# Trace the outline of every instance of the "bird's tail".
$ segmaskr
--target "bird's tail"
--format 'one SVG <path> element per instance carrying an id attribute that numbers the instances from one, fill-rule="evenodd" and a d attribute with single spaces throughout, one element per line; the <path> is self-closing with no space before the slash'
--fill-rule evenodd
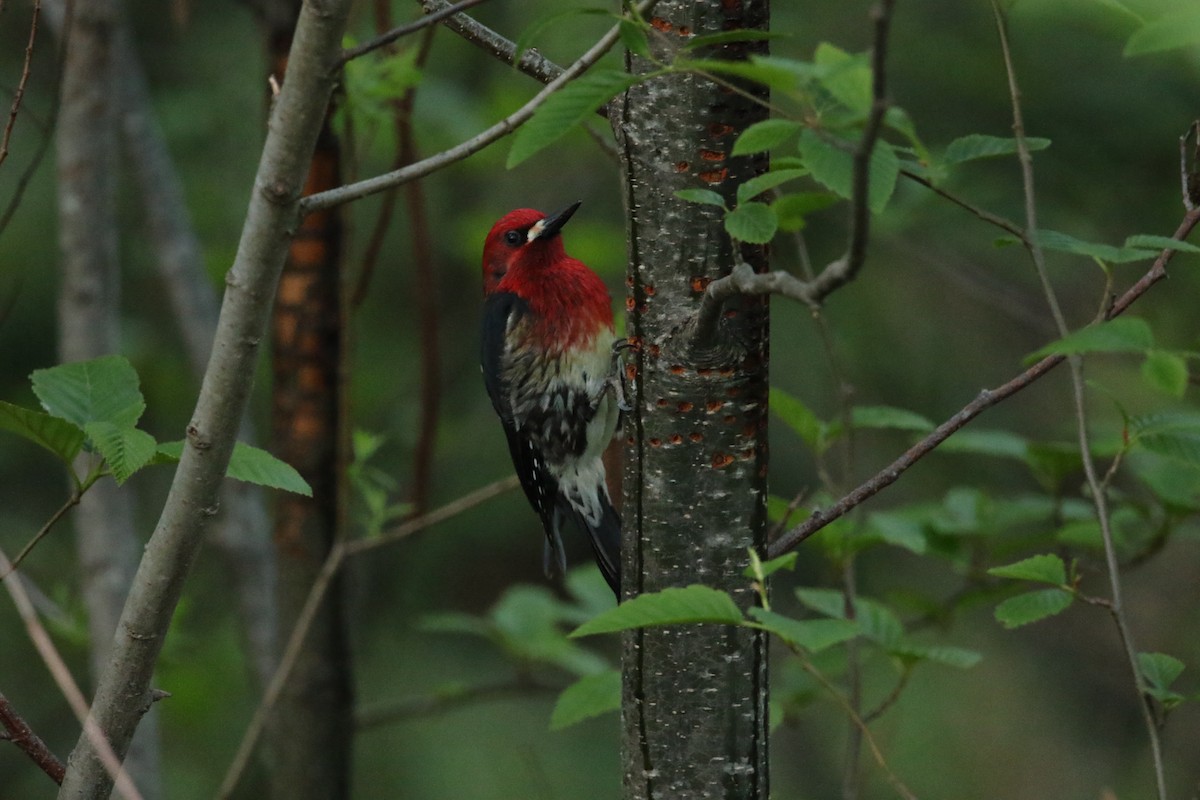
<path id="1" fill-rule="evenodd" d="M 553 526 L 556 540 L 564 518 L 570 518 L 580 530 L 586 534 L 596 562 L 602 574 L 618 599 L 620 595 L 621 533 L 621 519 L 613 506 L 604 485 L 600 484 L 591 496 L 585 498 L 574 492 L 560 493 L 555 509 Z"/>

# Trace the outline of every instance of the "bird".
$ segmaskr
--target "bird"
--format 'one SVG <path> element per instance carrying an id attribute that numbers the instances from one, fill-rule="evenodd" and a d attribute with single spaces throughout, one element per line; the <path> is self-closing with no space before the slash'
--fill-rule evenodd
<path id="1" fill-rule="evenodd" d="M 564 574 L 567 563 L 561 536 L 570 523 L 586 535 L 601 573 L 619 600 L 621 521 L 608 493 L 602 455 L 615 434 L 625 402 L 618 374 L 618 352 L 624 340 L 615 340 L 610 294 L 601 278 L 587 266 L 565 252 L 561 230 L 582 203 L 577 202 L 552 215 L 525 207 L 508 212 L 495 223 L 486 237 L 483 249 L 484 306 L 481 327 L 481 367 L 488 396 L 502 424 L 512 461 L 525 494 L 545 530 L 544 568 L 548 578 Z"/>

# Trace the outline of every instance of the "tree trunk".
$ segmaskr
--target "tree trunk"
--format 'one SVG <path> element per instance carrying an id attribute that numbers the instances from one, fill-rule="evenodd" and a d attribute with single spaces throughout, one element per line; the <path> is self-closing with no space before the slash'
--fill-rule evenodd
<path id="1" fill-rule="evenodd" d="M 118 11 L 112 0 L 96 0 L 77 7 L 71 28 L 65 32 L 66 52 L 63 69 L 61 107 L 56 134 L 59 235 L 62 269 L 58 306 L 60 359 L 64 362 L 80 361 L 120 352 L 119 288 L 115 199 L 118 172 L 114 67 L 114 45 Z M 112 480 L 103 479 L 85 493 L 73 517 L 90 640 L 90 662 L 94 681 L 110 658 L 113 637 L 136 567 L 140 545 L 135 531 L 131 487 L 118 488 Z M 158 741 L 156 716 L 152 711 L 145 719 L 127 757 L 127 769 L 146 798 L 159 797 Z M 74 468 L 81 477 L 87 473 L 94 455 L 80 454 Z"/>
<path id="2" fill-rule="evenodd" d="M 275 455 L 296 468 L 314 490 L 311 498 L 288 493 L 277 496 L 274 535 L 279 574 L 278 604 L 281 630 L 291 631 L 339 531 L 339 403 L 341 356 L 341 211 L 337 208 L 314 213 L 304 219 L 291 245 L 278 290 L 272 324 L 273 343 L 272 448 Z M 335 577 L 326 598 L 315 614 L 289 680 L 274 708 L 271 795 L 278 800 L 332 800 L 348 796 L 352 739 L 352 683 L 340 577 Z M 305 195 L 340 186 L 340 150 L 327 115 L 319 136 L 304 191 Z M 273 74 L 283 80 L 291 28 L 271 32 Z"/>
<path id="3" fill-rule="evenodd" d="M 768 304 L 764 298 L 744 298 L 726 307 L 715 339 L 696 342 L 680 331 L 695 312 L 707 283 L 729 272 L 735 257 L 717 208 L 686 203 L 673 195 L 680 188 L 707 188 L 721 193 L 732 208 L 737 184 L 766 168 L 766 158 L 730 158 L 728 154 L 739 132 L 767 115 L 761 104 L 695 75 L 675 75 L 633 87 L 616 105 L 614 122 L 625 170 L 630 249 L 629 331 L 635 348 L 626 372 L 634 383 L 634 410 L 627 425 L 623 558 L 626 596 L 699 582 L 729 591 L 745 607 L 756 598 L 743 574 L 750 548 L 764 551 L 766 529 Z M 625 798 L 768 798 L 767 743 L 767 641 L 764 635 L 724 626 L 704 625 L 638 630 L 625 636 L 623 655 L 623 757 Z M 691 36 L 738 28 L 767 29 L 770 8 L 765 0 L 667 0 L 654 6 L 654 47 L 664 59 Z M 741 59 L 749 52 L 766 53 L 765 42 L 720 45 L 705 57 Z M 766 267 L 765 247 L 744 247 L 741 255 L 760 272 Z M 653 66 L 631 55 L 630 71 L 648 71 Z"/>

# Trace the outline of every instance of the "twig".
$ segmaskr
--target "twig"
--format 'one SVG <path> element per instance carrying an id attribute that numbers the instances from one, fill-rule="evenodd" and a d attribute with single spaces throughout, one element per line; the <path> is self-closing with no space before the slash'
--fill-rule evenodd
<path id="1" fill-rule="evenodd" d="M 1150 743 L 1159 800 L 1167 800 L 1165 774 L 1160 741 L 1130 627 L 1124 612 L 1119 566 L 1105 488 L 1098 474 L 1091 454 L 1085 406 L 1085 389 L 1080 356 L 1068 358 L 1071 375 L 1075 414 L 1082 464 L 1100 526 L 1109 578 L 1111 597 L 1110 610 L 1123 645 Z M 1037 273 L 1061 336 L 1067 336 L 1068 329 L 1046 269 L 1042 250 L 1037 240 L 1036 198 L 1031 154 L 1026 140 L 1018 86 L 1007 35 L 1006 19 L 996 0 L 991 1 L 997 27 L 1008 80 L 1013 113 L 1013 128 L 1017 146 L 1025 198 L 1026 230 L 1029 237 L 1029 248 Z"/>
<path id="2" fill-rule="evenodd" d="M 40 0 L 34 0 L 31 19 L 29 37 L 25 51 L 21 77 L 15 90 L 7 121 L 0 139 L 0 165 L 4 162 L 9 152 L 8 148 L 11 136 L 30 75 L 33 50 L 37 35 L 41 4 Z"/>
<path id="3" fill-rule="evenodd" d="M 8 567 L 0 572 L 0 580 L 7 578 L 11 572 L 15 571 L 32 550 L 69 511 L 80 502 L 83 489 L 78 487 L 73 489 L 69 497 L 64 503 L 47 521 L 42 527 L 21 550 Z"/>
<path id="4" fill-rule="evenodd" d="M 444 19 L 443 26 L 512 67 L 516 49 L 515 43 L 463 13 L 458 13 Z M 543 84 L 550 83 L 562 74 L 563 68 L 543 56 L 534 49 L 530 48 L 525 51 L 515 66 L 520 71 Z M 444 0 L 420 0 L 424 10 L 430 15 L 454 8 Z M 600 114 L 606 112 L 602 107 Z"/>
<path id="5" fill-rule="evenodd" d="M 991 390 L 984 389 L 977 397 L 890 464 L 827 509 L 814 511 L 808 519 L 771 543 L 768 549 L 768 557 L 775 558 L 793 549 L 806 539 L 897 480 L 901 474 L 985 410 L 1024 389 L 1064 361 L 1065 356 L 1051 355 L 1041 360 L 1003 385 Z M 1122 313 L 1156 283 L 1166 277 L 1166 266 L 1177 251 L 1164 248 L 1148 272 L 1115 301 L 1104 317 L 1105 321 L 1114 318 Z M 1200 209 L 1193 209 L 1184 216 L 1172 238 L 1183 241 L 1200 222 Z"/>
<path id="6" fill-rule="evenodd" d="M 580 75 L 613 46 L 619 38 L 620 25 L 615 25 L 592 47 L 518 110 L 479 134 L 447 150 L 400 169 L 338 188 L 308 196 L 299 202 L 300 216 L 351 201 L 418 178 L 463 159 L 510 133 L 529 119 L 540 106 L 562 86 Z M 647 7 L 655 0 L 643 0 L 638 9 Z"/>
<path id="7" fill-rule="evenodd" d="M 688 335 L 693 342 L 708 342 L 714 334 L 724 302 L 736 295 L 777 294 L 791 298 L 815 308 L 831 293 L 855 279 L 865 260 L 870 228 L 869 182 L 871 157 L 882 131 L 884 118 L 888 108 L 886 76 L 887 43 L 894 0 L 881 0 L 871 11 L 874 30 L 872 53 L 872 102 L 862 135 L 852 153 L 853 165 L 849 217 L 849 230 L 846 253 L 827 265 L 814 279 L 803 281 L 787 272 L 777 271 L 758 274 L 740 258 L 729 275 L 709 283 Z"/>
<path id="8" fill-rule="evenodd" d="M 312 621 L 323 600 L 331 582 L 347 558 L 398 541 L 463 512 L 517 486 L 517 476 L 511 476 L 480 488 L 421 517 L 407 521 L 381 536 L 373 539 L 350 541 L 341 538 L 330 550 L 298 616 L 276 670 L 244 734 L 238 749 L 217 793 L 218 800 L 224 800 L 231 797 L 249 763 L 266 722 L 288 679 L 303 645 Z"/>
<path id="9" fill-rule="evenodd" d="M 901 169 L 900 174 L 909 179 L 927 188 L 940 196 L 972 214 L 981 220 L 1008 232 L 1019 240 L 1023 245 L 1028 246 L 1029 241 L 1025 231 L 1014 222 L 979 207 L 935 184 L 927 178 L 907 169 Z"/>
<path id="10" fill-rule="evenodd" d="M 559 692 L 563 687 L 540 682 L 531 676 L 519 675 L 510 681 L 464 687 L 452 690 L 376 704 L 359 710 L 355 715 L 355 729 L 359 731 L 421 716 L 425 716 L 459 707 L 470 703 L 535 692 Z"/>
<path id="11" fill-rule="evenodd" d="M 12 574 L 11 565 L 5 553 L 0 548 L 0 567 L 5 568 L 4 584 L 12 599 L 25 626 L 28 635 L 51 674 L 53 679 L 79 721 L 105 769 L 114 780 L 116 788 L 128 800 L 141 800 L 141 796 L 129 775 L 124 769 L 104 733 L 91 715 L 86 699 L 38 617 L 19 575 Z"/>
<path id="12" fill-rule="evenodd" d="M 466 9 L 481 4 L 485 0 L 460 0 L 460 2 L 445 7 L 424 17 L 397 27 L 358 46 L 344 51 L 334 65 L 335 71 L 340 69 L 347 62 L 362 55 L 390 44 L 400 38 L 435 24 Z"/>
<path id="13" fill-rule="evenodd" d="M 8 699 L 0 692 L 0 723 L 8 733 L 6 738 L 29 756 L 31 760 L 57 784 L 61 784 L 66 767 L 17 712 Z"/>

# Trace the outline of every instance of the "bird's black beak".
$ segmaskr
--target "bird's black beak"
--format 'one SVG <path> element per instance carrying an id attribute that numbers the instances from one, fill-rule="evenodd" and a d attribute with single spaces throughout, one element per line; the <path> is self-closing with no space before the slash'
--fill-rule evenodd
<path id="1" fill-rule="evenodd" d="M 539 221 L 530 228 L 528 242 L 537 239 L 548 239 L 558 234 L 561 229 L 581 205 L 582 201 L 578 201 L 566 208 Z"/>

